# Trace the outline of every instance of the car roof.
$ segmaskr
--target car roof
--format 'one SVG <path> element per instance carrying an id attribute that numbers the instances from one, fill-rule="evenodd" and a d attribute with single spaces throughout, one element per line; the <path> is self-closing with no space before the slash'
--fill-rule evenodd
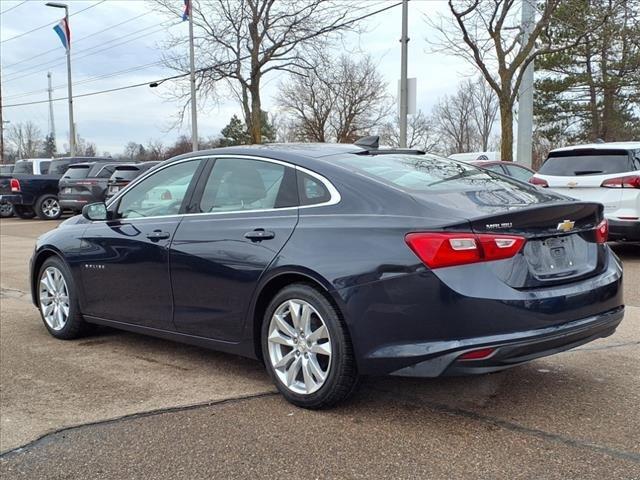
<path id="1" fill-rule="evenodd" d="M 473 161 L 465 162 L 476 166 L 480 166 L 480 167 L 484 166 L 497 165 L 510 165 L 515 166 L 529 170 L 533 171 L 531 168 L 514 161 L 513 162 L 507 161 L 502 161 L 480 160 L 478 161 Z"/>
<path id="2" fill-rule="evenodd" d="M 188 153 L 175 158 L 185 158 L 195 156 L 202 156 L 233 153 L 242 154 L 287 154 L 309 158 L 320 158 L 339 154 L 365 152 L 364 148 L 349 144 L 313 143 L 271 143 L 267 144 L 242 145 L 203 150 Z"/>
<path id="3" fill-rule="evenodd" d="M 594 143 L 578 145 L 568 146 L 555 149 L 551 150 L 551 152 L 556 152 L 569 151 L 581 149 L 608 150 L 612 149 L 616 149 L 631 150 L 640 149 L 640 141 L 627 141 L 625 142 L 612 142 Z"/>

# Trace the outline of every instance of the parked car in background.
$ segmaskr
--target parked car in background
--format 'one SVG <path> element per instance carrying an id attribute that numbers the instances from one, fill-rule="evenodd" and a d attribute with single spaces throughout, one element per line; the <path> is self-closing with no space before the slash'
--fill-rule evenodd
<path id="1" fill-rule="evenodd" d="M 63 210 L 59 203 L 58 196 L 58 184 L 59 180 L 70 165 L 82 162 L 99 160 L 110 161 L 109 159 L 100 159 L 89 157 L 65 157 L 46 161 L 46 175 L 44 171 L 43 161 L 29 160 L 33 165 L 29 168 L 21 162 L 17 162 L 10 181 L 10 190 L 6 195 L 6 200 L 12 204 L 16 215 L 24 219 L 32 218 L 37 215 L 40 219 L 53 220 L 58 219 L 62 214 Z M 2 197 L 5 198 L 5 192 L 1 191 Z M 36 169 L 44 174 L 36 174 Z"/>
<path id="2" fill-rule="evenodd" d="M 149 162 L 126 164 L 118 165 L 115 169 L 108 181 L 107 188 L 106 199 L 110 198 L 116 194 L 125 187 L 133 180 L 161 162 L 157 161 L 149 161 Z"/>
<path id="3" fill-rule="evenodd" d="M 385 153 L 345 144 L 274 144 L 199 151 L 170 159 L 136 180 L 106 203 L 87 204 L 82 212 L 39 238 L 30 263 L 32 298 L 50 335 L 62 339 L 78 338 L 94 323 L 194 344 L 262 360 L 278 389 L 290 402 L 305 408 L 326 408 L 342 401 L 354 391 L 359 375 L 393 375 L 424 377 L 493 372 L 556 353 L 613 334 L 624 316 L 621 263 L 606 244 L 607 225 L 601 204 L 574 200 L 469 164 L 426 154 Z"/>
<path id="4" fill-rule="evenodd" d="M 610 239 L 619 240 L 640 241 L 640 142 L 609 142 L 565 147 L 552 150 L 543 165 L 529 182 L 579 200 L 603 203 L 605 216 L 609 221 Z"/>
<path id="5" fill-rule="evenodd" d="M 10 191 L 10 180 L 12 176 L 12 172 L 15 164 L 2 164 L 0 167 L 0 193 L 4 190 Z M 0 195 L 0 218 L 5 218 L 13 216 L 13 206 L 7 201 L 3 200 Z"/>
<path id="6" fill-rule="evenodd" d="M 77 163 L 69 166 L 59 181 L 59 191 L 58 196 L 60 204 L 62 208 L 71 210 L 75 213 L 79 213 L 84 205 L 91 203 L 105 201 L 109 179 L 117 167 L 120 163 L 112 160 L 106 161 L 101 160 L 94 162 L 89 162 Z"/>
<path id="7" fill-rule="evenodd" d="M 448 158 L 460 161 L 468 162 L 481 161 L 501 161 L 500 152 L 494 151 L 484 151 L 480 152 L 470 152 L 451 154 Z"/>
<path id="8" fill-rule="evenodd" d="M 49 167 L 51 163 L 52 159 L 41 159 L 23 159 L 17 160 L 12 171 L 12 175 L 24 174 L 27 175 L 41 175 L 49 173 Z"/>
<path id="9" fill-rule="evenodd" d="M 531 177 L 535 174 L 535 171 L 529 168 L 514 162 L 490 161 L 477 160 L 468 162 L 473 165 L 477 166 L 499 173 L 506 175 L 521 181 L 528 182 Z"/>

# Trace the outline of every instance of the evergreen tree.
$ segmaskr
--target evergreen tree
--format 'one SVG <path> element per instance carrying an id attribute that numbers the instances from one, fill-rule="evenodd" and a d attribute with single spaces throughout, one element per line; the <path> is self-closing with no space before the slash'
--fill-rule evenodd
<path id="1" fill-rule="evenodd" d="M 57 150 L 55 139 L 50 132 L 45 138 L 43 149 L 44 157 L 47 158 L 51 158 L 55 157 Z"/>

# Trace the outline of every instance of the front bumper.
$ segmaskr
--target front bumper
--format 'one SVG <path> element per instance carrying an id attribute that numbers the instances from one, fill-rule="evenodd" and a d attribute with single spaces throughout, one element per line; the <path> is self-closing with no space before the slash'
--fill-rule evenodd
<path id="1" fill-rule="evenodd" d="M 625 220 L 618 220 L 608 219 L 609 225 L 609 240 L 617 240 L 640 241 L 640 221 Z"/>
<path id="2" fill-rule="evenodd" d="M 506 369 L 531 360 L 561 352 L 612 334 L 623 319 L 624 306 L 587 318 L 552 327 L 523 332 L 458 340 L 427 343 L 414 346 L 415 351 L 430 352 L 413 365 L 394 371 L 391 375 L 419 377 L 435 377 L 445 375 L 457 375 L 487 373 Z M 460 360 L 460 355 L 481 348 L 495 348 L 494 352 L 488 358 L 477 360 Z"/>

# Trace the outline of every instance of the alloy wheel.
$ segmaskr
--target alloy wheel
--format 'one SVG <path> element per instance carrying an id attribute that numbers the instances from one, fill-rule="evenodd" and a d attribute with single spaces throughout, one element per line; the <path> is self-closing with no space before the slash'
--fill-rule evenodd
<path id="1" fill-rule="evenodd" d="M 278 306 L 271 318 L 267 337 L 270 362 L 278 378 L 287 389 L 298 394 L 311 394 L 320 389 L 328 377 L 332 357 L 331 341 L 326 324 L 316 309 L 309 303 L 300 299 L 290 299 Z"/>
<path id="2" fill-rule="evenodd" d="M 60 213 L 60 206 L 57 200 L 53 198 L 50 198 L 45 200 L 42 204 L 42 210 L 44 214 L 48 217 L 52 218 L 57 217 Z"/>
<path id="3" fill-rule="evenodd" d="M 70 307 L 69 300 L 69 294 L 67 285 L 63 275 L 59 269 L 50 265 L 41 275 L 39 286 L 39 300 L 41 312 L 46 323 L 52 330 L 58 331 L 64 328 L 68 320 Z"/>

